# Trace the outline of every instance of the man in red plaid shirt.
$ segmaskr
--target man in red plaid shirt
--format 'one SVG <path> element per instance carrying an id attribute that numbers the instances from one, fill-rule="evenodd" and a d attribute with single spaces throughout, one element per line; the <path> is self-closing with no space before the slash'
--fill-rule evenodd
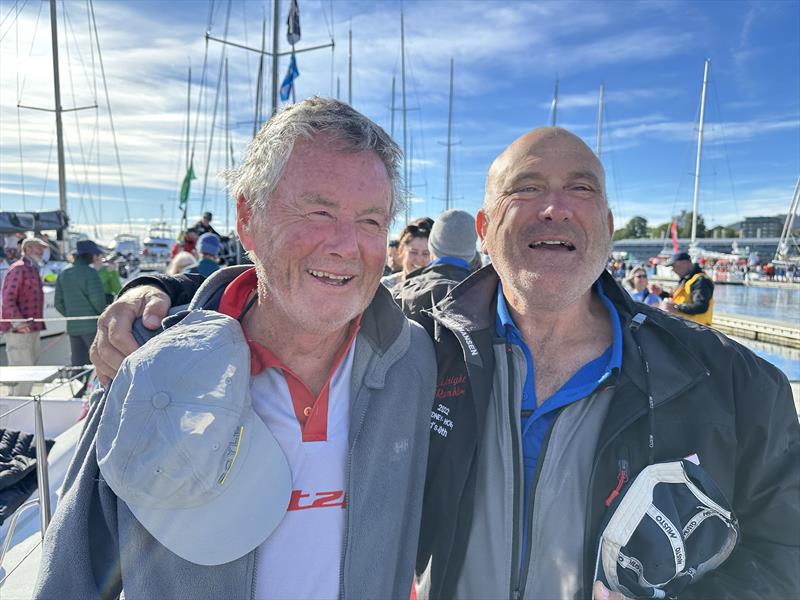
<path id="1" fill-rule="evenodd" d="M 0 315 L 0 331 L 6 332 L 6 348 L 9 366 L 35 365 L 37 360 L 40 332 L 45 329 L 44 323 L 32 319 L 41 319 L 43 315 L 44 301 L 42 284 L 37 265 L 42 261 L 44 251 L 47 246 L 45 242 L 34 238 L 23 240 L 21 248 L 22 257 L 11 265 L 3 279 L 2 288 L 2 311 Z M 17 384 L 12 393 L 16 395 L 29 395 L 32 384 Z"/>

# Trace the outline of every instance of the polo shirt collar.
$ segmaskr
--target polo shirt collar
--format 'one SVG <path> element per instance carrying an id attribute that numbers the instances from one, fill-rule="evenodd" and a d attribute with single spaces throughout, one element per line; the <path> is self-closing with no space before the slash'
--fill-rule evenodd
<path id="1" fill-rule="evenodd" d="M 607 368 L 607 373 L 614 369 L 620 370 L 622 359 L 622 332 L 620 318 L 616 308 L 607 296 L 599 278 L 593 286 L 600 299 L 608 311 L 612 327 L 612 335 L 611 356 Z M 511 317 L 503 292 L 502 282 L 500 281 L 497 288 L 497 305 L 496 328 L 499 337 L 513 338 L 516 343 L 524 344 L 524 340 L 519 330 Z"/>

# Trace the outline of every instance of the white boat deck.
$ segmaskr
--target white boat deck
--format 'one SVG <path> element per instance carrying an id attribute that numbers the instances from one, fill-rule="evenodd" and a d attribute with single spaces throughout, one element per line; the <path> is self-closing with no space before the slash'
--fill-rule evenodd
<path id="1" fill-rule="evenodd" d="M 41 552 L 40 514 L 38 504 L 24 512 L 19 517 L 9 550 L 0 569 L 0 580 L 5 579 L 0 586 L 0 599 L 5 600 L 30 600 L 33 594 Z M 57 508 L 58 498 L 57 491 L 60 487 L 72 458 L 73 453 L 83 427 L 83 422 L 79 422 L 57 437 L 56 442 L 48 457 L 51 506 L 54 512 Z M 8 519 L 0 530 L 0 538 L 5 538 L 11 519 Z M 37 498 L 36 494 L 31 498 Z"/>

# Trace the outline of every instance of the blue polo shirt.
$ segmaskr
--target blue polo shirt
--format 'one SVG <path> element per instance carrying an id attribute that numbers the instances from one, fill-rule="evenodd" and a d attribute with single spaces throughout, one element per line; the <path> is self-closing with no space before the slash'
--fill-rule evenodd
<path id="1" fill-rule="evenodd" d="M 527 517 L 528 493 L 545 436 L 558 410 L 563 407 L 588 396 L 606 379 L 611 375 L 614 369 L 619 370 L 621 366 L 622 348 L 622 336 L 619 316 L 614 306 L 607 297 L 598 280 L 593 287 L 608 311 L 612 326 L 612 343 L 601 355 L 585 364 L 558 390 L 538 406 L 534 381 L 534 367 L 532 355 L 519 330 L 513 321 L 503 294 L 502 283 L 498 284 L 496 329 L 498 336 L 505 338 L 507 342 L 520 347 L 527 362 L 526 376 L 522 389 L 522 407 L 521 422 L 524 474 L 524 523 L 527 528 Z M 523 529 L 523 544 L 525 534 Z"/>

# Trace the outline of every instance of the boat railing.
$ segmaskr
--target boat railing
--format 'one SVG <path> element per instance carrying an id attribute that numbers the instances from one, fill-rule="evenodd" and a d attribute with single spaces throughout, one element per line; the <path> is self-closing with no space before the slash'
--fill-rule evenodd
<path id="1" fill-rule="evenodd" d="M 79 371 L 39 394 L 28 396 L 3 396 L 4 399 L 19 400 L 23 402 L 0 415 L 0 420 L 28 406 L 33 404 L 34 418 L 34 442 L 37 460 L 36 465 L 38 492 L 38 497 L 26 502 L 14 512 L 4 539 L 0 556 L 0 568 L 2 566 L 19 518 L 22 513 L 34 506 L 39 506 L 41 540 L 43 539 L 50 522 L 51 516 L 50 490 L 47 458 L 48 454 L 44 430 L 44 425 L 42 413 L 42 401 L 46 395 L 90 373 L 94 368 L 90 365 L 74 367 L 64 367 L 61 372 Z M 16 568 L 6 573 L 0 582 L 0 586 Z M 25 560 L 26 555 L 17 566 Z"/>

